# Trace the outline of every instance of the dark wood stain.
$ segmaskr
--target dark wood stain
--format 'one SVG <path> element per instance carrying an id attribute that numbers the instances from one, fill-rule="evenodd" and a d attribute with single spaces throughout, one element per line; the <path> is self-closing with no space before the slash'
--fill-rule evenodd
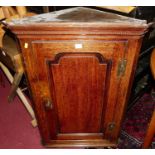
<path id="1" fill-rule="evenodd" d="M 142 23 L 136 22 L 137 26 L 130 24 L 123 24 L 124 21 L 120 19 L 121 27 L 116 21 L 112 22 L 113 16 L 100 15 L 96 11 L 97 19 L 103 17 L 109 19 L 110 23 L 109 25 L 102 23 L 98 25 L 97 21 L 91 24 L 95 14 L 90 14 L 90 19 L 87 15 L 84 16 L 86 10 L 81 11 L 81 15 L 79 16 L 76 11 L 68 14 L 64 13 L 59 16 L 64 23 L 55 22 L 48 24 L 41 23 L 20 25 L 9 25 L 9 28 L 16 33 L 19 39 L 23 57 L 26 73 L 32 94 L 35 113 L 38 121 L 39 130 L 41 135 L 43 144 L 47 147 L 57 148 L 76 147 L 99 147 L 116 146 L 126 105 L 130 92 L 135 70 L 135 68 L 141 44 L 142 38 L 147 28 L 147 25 L 142 25 Z M 118 76 L 118 65 L 120 61 L 125 59 L 127 60 L 126 69 L 123 76 Z M 65 21 L 71 18 L 81 20 L 82 22 L 71 23 Z M 75 44 L 81 44 L 81 48 L 75 48 Z M 110 129 L 109 125 L 113 123 L 115 125 L 113 129 Z M 28 48 L 24 48 L 25 41 L 28 44 Z M 47 103 L 51 103 L 52 107 L 47 105 Z"/>

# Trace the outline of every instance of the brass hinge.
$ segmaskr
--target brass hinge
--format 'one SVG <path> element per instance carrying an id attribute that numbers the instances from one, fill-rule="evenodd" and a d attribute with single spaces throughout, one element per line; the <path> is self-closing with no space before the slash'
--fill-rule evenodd
<path id="1" fill-rule="evenodd" d="M 119 61 L 118 65 L 117 76 L 119 77 L 124 75 L 126 68 L 127 60 L 125 59 L 123 59 Z"/>

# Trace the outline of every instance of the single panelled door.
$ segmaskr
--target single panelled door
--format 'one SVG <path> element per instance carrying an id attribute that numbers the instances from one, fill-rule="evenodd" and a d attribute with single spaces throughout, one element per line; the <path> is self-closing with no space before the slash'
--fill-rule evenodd
<path id="1" fill-rule="evenodd" d="M 126 42 L 122 40 L 118 41 L 113 40 L 97 41 L 76 40 L 70 41 L 52 41 L 54 40 L 41 41 L 32 41 L 32 53 L 34 58 L 33 60 L 37 64 L 35 71 L 37 76 L 38 82 L 37 92 L 39 93 L 36 105 L 36 110 L 40 112 L 38 118 L 42 124 L 40 124 L 41 132 L 45 135 L 43 140 L 47 143 L 49 141 L 58 142 L 67 140 L 68 141 L 81 141 L 89 142 L 94 139 L 98 140 L 102 143 L 105 139 L 109 140 L 113 136 L 113 132 L 111 132 L 111 137 L 107 138 L 106 133 L 107 128 L 112 131 L 115 126 L 114 122 L 109 128 L 108 126 L 111 121 L 112 123 L 113 115 L 113 111 L 115 110 L 115 106 L 119 100 L 117 99 L 117 95 L 119 86 L 120 78 L 118 78 L 118 64 L 120 60 L 124 58 L 124 54 Z M 109 104 L 111 105 L 109 110 L 107 108 Z"/>

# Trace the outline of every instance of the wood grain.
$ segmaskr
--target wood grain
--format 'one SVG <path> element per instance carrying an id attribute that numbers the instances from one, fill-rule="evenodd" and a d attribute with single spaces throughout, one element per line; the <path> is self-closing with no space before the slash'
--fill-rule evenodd
<path id="1" fill-rule="evenodd" d="M 121 23 L 121 25 L 114 20 L 114 22 L 109 24 L 93 22 L 94 23 L 88 22 L 64 22 L 43 23 L 31 25 L 10 25 L 9 28 L 18 35 L 23 56 L 24 64 L 28 79 L 33 100 L 33 104 L 38 122 L 39 129 L 42 139 L 43 144 L 47 147 L 57 148 L 78 147 L 99 147 L 116 146 L 128 98 L 129 97 L 135 70 L 138 56 L 140 49 L 142 38 L 147 29 L 147 25 L 129 25 Z M 120 61 L 125 59 L 127 61 L 126 68 L 124 75 L 118 76 L 118 65 Z M 48 108 L 46 105 L 47 102 L 52 104 L 52 108 Z M 110 129 L 109 124 L 114 124 L 114 128 Z M 24 48 L 24 43 L 28 43 L 28 48 Z M 75 48 L 78 43 L 80 48 Z"/>

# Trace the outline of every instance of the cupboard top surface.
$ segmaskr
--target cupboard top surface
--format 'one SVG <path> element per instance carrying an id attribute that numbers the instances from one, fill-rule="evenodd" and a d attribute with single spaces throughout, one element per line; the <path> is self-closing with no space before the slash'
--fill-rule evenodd
<path id="1" fill-rule="evenodd" d="M 50 24 L 59 23 L 70 23 L 74 24 L 81 23 L 97 23 L 106 24 L 125 25 L 134 27 L 135 26 L 145 26 L 147 25 L 145 20 L 140 20 L 123 16 L 116 14 L 106 12 L 88 8 L 82 7 L 77 7 L 75 8 L 65 9 L 63 10 L 47 13 L 42 14 L 30 17 L 28 17 L 20 19 L 15 19 L 13 20 L 8 24 L 13 25 L 24 25 L 43 24 L 47 24 L 52 23 Z"/>

